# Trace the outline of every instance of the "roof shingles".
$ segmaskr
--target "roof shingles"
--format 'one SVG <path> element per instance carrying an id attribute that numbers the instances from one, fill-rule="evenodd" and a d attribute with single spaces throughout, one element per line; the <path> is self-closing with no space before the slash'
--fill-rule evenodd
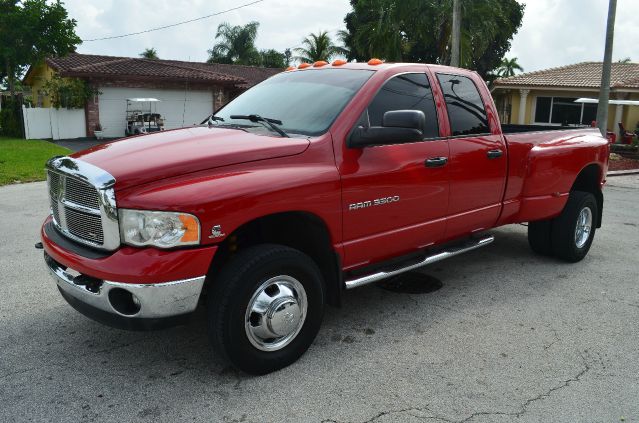
<path id="1" fill-rule="evenodd" d="M 543 70 L 521 74 L 506 78 L 497 79 L 494 83 L 495 88 L 504 87 L 515 87 L 519 86 L 536 87 L 560 87 L 583 88 L 599 88 L 601 83 L 602 66 L 602 62 L 583 62 L 575 64 Z M 639 63 L 613 63 L 611 70 L 611 87 L 619 89 L 630 88 L 639 88 Z"/>
<path id="2" fill-rule="evenodd" d="M 91 55 L 72 53 L 67 56 L 48 58 L 47 63 L 64 76 L 101 77 L 148 77 L 162 79 L 198 81 L 234 85 L 239 88 L 248 88 L 281 71 L 280 69 L 262 68 L 246 66 L 202 63 L 167 60 Z"/>

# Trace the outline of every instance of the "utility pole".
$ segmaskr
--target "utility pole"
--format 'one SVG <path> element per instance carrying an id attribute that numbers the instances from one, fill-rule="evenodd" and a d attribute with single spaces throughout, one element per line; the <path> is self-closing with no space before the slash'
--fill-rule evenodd
<path id="1" fill-rule="evenodd" d="M 288 66 L 290 66 L 291 58 L 292 55 L 291 52 L 290 48 L 286 48 L 284 53 L 286 62 L 287 67 Z"/>
<path id="2" fill-rule="evenodd" d="M 610 89 L 611 69 L 614 34 L 614 30 L 616 11 L 616 0 L 609 0 L 609 5 L 605 45 L 604 59 L 603 63 L 601 83 L 597 112 L 597 119 L 598 127 L 604 137 L 606 136 L 608 116 L 608 109 Z"/>
<path id="3" fill-rule="evenodd" d="M 450 65 L 456 67 L 460 67 L 460 44 L 461 22 L 461 0 L 453 0 L 452 32 L 451 53 L 451 58 Z"/>

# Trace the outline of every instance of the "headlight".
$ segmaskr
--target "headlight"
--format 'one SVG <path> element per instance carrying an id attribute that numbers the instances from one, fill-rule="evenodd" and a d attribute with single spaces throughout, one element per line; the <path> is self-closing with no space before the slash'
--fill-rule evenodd
<path id="1" fill-rule="evenodd" d="M 175 212 L 166 212 L 120 209 L 119 216 L 121 236 L 124 243 L 135 246 L 153 246 L 161 248 L 169 248 L 179 246 L 200 244 L 200 227 L 198 219 L 191 214 Z"/>

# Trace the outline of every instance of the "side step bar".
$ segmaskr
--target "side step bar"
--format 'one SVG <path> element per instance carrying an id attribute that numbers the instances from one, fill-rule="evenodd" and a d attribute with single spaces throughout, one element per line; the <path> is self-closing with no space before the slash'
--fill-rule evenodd
<path id="1" fill-rule="evenodd" d="M 480 238 L 470 240 L 458 245 L 450 247 L 437 253 L 426 257 L 421 261 L 405 267 L 393 270 L 381 271 L 358 278 L 345 281 L 346 289 L 351 289 L 375 282 L 404 273 L 433 263 L 485 246 L 494 241 L 494 236 L 491 235 Z"/>

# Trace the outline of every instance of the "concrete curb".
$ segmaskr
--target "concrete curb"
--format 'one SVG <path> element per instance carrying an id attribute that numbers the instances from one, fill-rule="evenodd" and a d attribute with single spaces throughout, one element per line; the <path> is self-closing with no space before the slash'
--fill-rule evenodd
<path id="1" fill-rule="evenodd" d="M 607 176 L 621 176 L 628 175 L 639 174 L 639 169 L 632 169 L 630 170 L 629 170 L 608 171 Z"/>

